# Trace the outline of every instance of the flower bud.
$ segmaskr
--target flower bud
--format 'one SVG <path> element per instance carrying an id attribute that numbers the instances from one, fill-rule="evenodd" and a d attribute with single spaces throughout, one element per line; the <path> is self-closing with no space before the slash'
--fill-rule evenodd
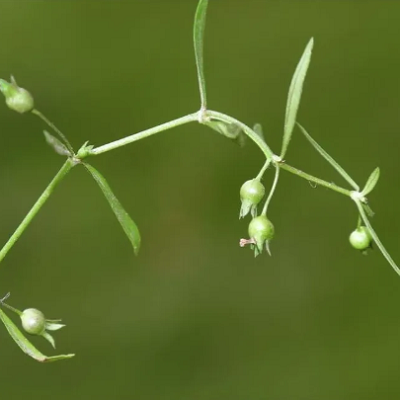
<path id="1" fill-rule="evenodd" d="M 269 247 L 268 249 L 269 242 L 274 236 L 274 227 L 270 220 L 264 215 L 260 215 L 260 216 L 253 218 L 249 225 L 248 231 L 250 238 L 254 241 L 255 251 L 256 256 L 262 252 L 264 244 L 269 253 Z"/>
<path id="2" fill-rule="evenodd" d="M 28 91 L 24 89 L 19 87 L 13 77 L 11 77 L 11 81 L 10 83 L 0 78 L 0 91 L 4 94 L 6 101 L 7 106 L 11 109 L 20 113 L 30 112 L 34 107 L 34 100 L 32 96 Z"/>
<path id="3" fill-rule="evenodd" d="M 40 311 L 34 308 L 30 308 L 23 311 L 21 315 L 22 325 L 24 330 L 28 333 L 34 335 L 42 335 L 45 330 L 46 320 L 44 314 Z"/>
<path id="4" fill-rule="evenodd" d="M 349 240 L 352 247 L 358 250 L 366 250 L 371 247 L 372 242 L 372 238 L 370 233 L 367 227 L 365 226 L 360 226 L 350 234 Z"/>
<path id="5" fill-rule="evenodd" d="M 257 206 L 264 196 L 265 194 L 265 189 L 262 183 L 256 179 L 252 179 L 254 180 L 249 180 L 245 182 L 242 186 L 240 190 L 240 196 L 242 204 L 241 206 L 239 218 L 243 218 L 250 212 L 253 217 L 255 217 L 257 213 Z"/>

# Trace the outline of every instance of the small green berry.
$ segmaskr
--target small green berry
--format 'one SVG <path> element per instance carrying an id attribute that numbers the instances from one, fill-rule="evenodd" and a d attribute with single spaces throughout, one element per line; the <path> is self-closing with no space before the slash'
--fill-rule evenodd
<path id="1" fill-rule="evenodd" d="M 263 249 L 264 243 L 268 251 L 268 246 L 269 242 L 274 236 L 275 230 L 273 225 L 269 219 L 265 215 L 260 215 L 260 216 L 253 218 L 249 225 L 248 230 L 249 235 L 250 239 L 254 241 L 256 255 L 261 254 Z"/>
<path id="2" fill-rule="evenodd" d="M 18 86 L 14 78 L 12 76 L 10 83 L 0 78 L 0 91 L 4 94 L 6 101 L 7 106 L 11 109 L 20 113 L 30 112 L 34 107 L 34 100 L 31 94 L 27 90 L 22 88 Z"/>
<path id="3" fill-rule="evenodd" d="M 253 217 L 255 217 L 257 213 L 257 206 L 264 196 L 265 194 L 265 189 L 263 184 L 257 179 L 252 179 L 254 180 L 249 180 L 245 182 L 242 186 L 240 190 L 240 196 L 242 204 L 241 207 L 240 214 L 239 218 L 243 218 L 250 212 Z"/>
<path id="4" fill-rule="evenodd" d="M 34 308 L 30 308 L 23 311 L 21 315 L 22 325 L 24 330 L 28 333 L 34 335 L 41 335 L 44 333 L 46 325 L 46 320 L 44 314 L 40 311 Z"/>
<path id="5" fill-rule="evenodd" d="M 352 247 L 358 250 L 365 250 L 371 247 L 372 239 L 371 235 L 367 227 L 363 226 L 360 226 L 350 234 L 349 240 Z"/>

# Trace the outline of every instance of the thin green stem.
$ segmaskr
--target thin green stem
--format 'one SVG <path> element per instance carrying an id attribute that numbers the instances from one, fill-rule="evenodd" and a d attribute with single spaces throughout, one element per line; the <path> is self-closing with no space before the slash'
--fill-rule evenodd
<path id="1" fill-rule="evenodd" d="M 200 114 L 204 111 L 200 110 L 200 111 L 165 123 L 126 137 L 92 149 L 89 155 L 96 155 L 118 148 L 166 130 L 191 122 L 198 121 Z M 227 115 L 215 111 L 207 110 L 206 113 L 206 117 L 210 117 L 223 122 L 232 123 L 241 128 L 258 146 L 261 149 L 268 159 L 272 159 L 273 153 L 266 143 L 249 127 L 236 119 Z"/>
<path id="2" fill-rule="evenodd" d="M 2 261 L 9 251 L 17 241 L 33 219 L 45 203 L 54 190 L 57 185 L 65 176 L 75 164 L 71 159 L 68 159 L 61 168 L 47 187 L 38 199 L 21 223 L 16 230 L 9 239 L 0 252 L 0 262 Z"/>
<path id="3" fill-rule="evenodd" d="M 173 120 L 168 122 L 154 127 L 140 132 L 106 144 L 92 149 L 90 152 L 90 155 L 96 155 L 107 152 L 114 149 L 121 147 L 139 140 L 146 138 L 150 136 L 190 122 L 198 121 L 198 112 Z"/>
<path id="4" fill-rule="evenodd" d="M 266 201 L 263 208 L 261 215 L 266 216 L 267 214 L 268 207 L 275 191 L 279 178 L 280 168 L 277 166 L 275 166 L 275 175 L 274 179 L 270 192 Z"/>
<path id="5" fill-rule="evenodd" d="M 1 299 L 0 300 L 0 304 L 4 303 L 10 296 L 10 292 L 9 292 Z"/>
<path id="6" fill-rule="evenodd" d="M 233 123 L 242 129 L 245 134 L 250 137 L 250 139 L 254 141 L 257 145 L 263 152 L 265 154 L 266 158 L 272 160 L 273 156 L 273 152 L 262 138 L 252 129 L 238 120 L 232 117 L 222 113 L 215 111 L 207 110 L 207 117 L 211 117 L 211 118 L 229 123 Z"/>
<path id="7" fill-rule="evenodd" d="M 0 302 L 0 305 L 3 306 L 13 312 L 20 316 L 22 315 L 22 312 L 19 310 L 3 302 Z"/>
<path id="8" fill-rule="evenodd" d="M 137 133 L 95 148 L 90 150 L 90 155 L 96 155 L 104 153 L 148 137 L 153 135 L 187 123 L 194 122 L 199 120 L 199 114 L 203 111 L 199 111 L 176 119 Z M 206 110 L 206 117 L 236 125 L 243 130 L 246 135 L 250 137 L 265 155 L 267 160 L 263 168 L 257 178 L 264 173 L 275 156 L 272 151 L 263 139 L 249 127 L 238 120 L 225 114 L 216 111 Z M 350 197 L 350 191 L 334 184 L 315 177 L 293 167 L 285 163 L 274 162 L 277 168 L 281 168 L 310 181 Z"/>
<path id="9" fill-rule="evenodd" d="M 268 168 L 271 162 L 271 160 L 269 159 L 267 159 L 264 165 L 255 179 L 257 180 L 261 180 L 265 172 Z"/>
<path id="10" fill-rule="evenodd" d="M 49 120 L 40 111 L 36 109 L 32 109 L 32 113 L 36 115 L 40 118 L 50 127 L 57 133 L 67 147 L 71 154 L 71 155 L 75 155 L 74 150 L 72 146 L 64 134 Z"/>
<path id="11" fill-rule="evenodd" d="M 377 234 L 373 228 L 369 220 L 362 204 L 361 201 L 353 198 L 363 221 L 369 230 L 374 242 L 375 242 L 382 254 L 386 259 L 392 267 L 395 272 L 400 276 L 400 270 L 380 240 Z"/>
<path id="12" fill-rule="evenodd" d="M 210 117 L 222 121 L 235 124 L 243 130 L 257 145 L 263 152 L 268 160 L 274 160 L 274 155 L 272 151 L 263 139 L 258 135 L 250 128 L 246 125 L 239 121 L 234 118 L 222 113 L 210 110 L 207 110 L 207 117 Z M 277 168 L 281 168 L 310 181 L 350 197 L 351 192 L 334 184 L 308 174 L 302 171 L 288 165 L 288 164 L 280 162 L 273 162 Z M 278 179 L 276 175 L 274 179 Z M 277 173 L 277 174 L 279 178 L 279 173 Z"/>
<path id="13" fill-rule="evenodd" d="M 347 196 L 351 198 L 351 191 L 347 189 L 340 187 L 333 183 L 325 181 L 319 178 L 313 176 L 304 172 L 285 163 L 279 163 L 279 168 L 283 169 L 300 177 L 316 184 L 327 188 Z"/>

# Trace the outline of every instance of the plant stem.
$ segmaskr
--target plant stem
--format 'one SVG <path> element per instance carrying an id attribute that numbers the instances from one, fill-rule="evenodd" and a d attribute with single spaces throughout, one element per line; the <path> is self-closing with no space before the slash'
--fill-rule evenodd
<path id="1" fill-rule="evenodd" d="M 200 111 L 165 123 L 126 137 L 92 149 L 89 155 L 96 155 L 118 148 L 166 130 L 191 122 L 198 121 L 200 116 L 198 115 L 205 111 L 200 109 Z M 273 156 L 273 152 L 268 146 L 251 128 L 234 118 L 227 115 L 215 111 L 207 110 L 206 113 L 206 118 L 210 117 L 220 121 L 233 124 L 241 128 L 257 145 L 263 152 L 267 159 L 271 160 Z"/>
<path id="2" fill-rule="evenodd" d="M 253 130 L 246 125 L 239 121 L 234 118 L 222 113 L 210 110 L 207 110 L 207 116 L 212 118 L 226 122 L 235 124 L 241 128 L 257 145 L 263 152 L 268 160 L 274 160 L 274 154 L 265 141 L 260 138 Z M 290 172 L 298 176 L 335 191 L 350 197 L 351 191 L 340 187 L 332 183 L 323 180 L 308 174 L 302 171 L 290 166 L 283 162 L 274 162 L 275 168 L 281 168 Z M 276 183 L 279 176 L 278 171 L 275 176 L 275 180 L 273 190 L 275 190 Z M 266 205 L 268 208 L 268 199 Z"/>
<path id="3" fill-rule="evenodd" d="M 0 252 L 0 263 L 6 255 L 16 242 L 45 203 L 57 185 L 65 176 L 75 164 L 71 159 L 68 159 L 61 168 L 47 187 L 38 199 L 21 223 L 16 230 L 9 239 Z"/>
<path id="4" fill-rule="evenodd" d="M 268 168 L 271 162 L 270 158 L 269 160 L 268 158 L 264 165 L 255 179 L 257 180 L 261 180 L 265 172 Z"/>
<path id="5" fill-rule="evenodd" d="M 101 146 L 91 149 L 89 155 L 98 155 L 118 148 L 153 135 L 187 123 L 198 121 L 200 111 L 185 116 L 162 124 Z M 216 111 L 206 110 L 206 117 L 236 125 L 243 130 L 246 135 L 250 137 L 266 156 L 267 161 L 262 170 L 262 174 L 273 159 L 274 154 L 264 140 L 249 127 L 238 120 L 225 114 Z M 350 191 L 334 184 L 315 177 L 295 168 L 283 163 L 274 162 L 275 166 L 283 169 L 310 181 L 350 197 Z"/>
<path id="6" fill-rule="evenodd" d="M 3 306 L 13 312 L 20 316 L 22 315 L 22 312 L 19 310 L 3 302 L 1 302 L 0 305 Z"/>
<path id="7" fill-rule="evenodd" d="M 279 179 L 279 176 L 280 168 L 277 166 L 274 167 L 276 168 L 275 173 L 274 180 L 269 194 L 262 211 L 261 215 L 266 216 L 267 214 L 268 207 L 273 196 Z"/>
<path id="8" fill-rule="evenodd" d="M 129 136 L 123 138 L 95 148 L 90 151 L 90 155 L 97 155 L 126 145 L 150 136 L 169 129 L 191 122 L 198 121 L 198 112 L 185 116 L 151 128 Z"/>
<path id="9" fill-rule="evenodd" d="M 64 134 L 49 120 L 38 110 L 33 108 L 32 113 L 36 115 L 40 118 L 50 127 L 57 133 L 67 147 L 71 154 L 71 155 L 75 154 L 72 146 Z"/>
<path id="10" fill-rule="evenodd" d="M 304 172 L 285 163 L 279 163 L 278 167 L 294 174 L 311 182 L 313 182 L 317 184 L 318 185 L 323 186 L 327 188 L 350 197 L 351 197 L 351 191 L 338 186 L 333 183 L 325 181 L 321 179 L 308 174 Z"/>
<path id="11" fill-rule="evenodd" d="M 360 200 L 358 200 L 352 199 L 354 200 L 359 212 L 362 219 L 364 223 L 367 227 L 373 239 L 373 240 L 378 247 L 382 254 L 386 259 L 392 267 L 395 272 L 400 276 L 400 270 L 380 240 L 377 234 L 373 228 L 370 222 L 364 209 L 363 205 Z"/>

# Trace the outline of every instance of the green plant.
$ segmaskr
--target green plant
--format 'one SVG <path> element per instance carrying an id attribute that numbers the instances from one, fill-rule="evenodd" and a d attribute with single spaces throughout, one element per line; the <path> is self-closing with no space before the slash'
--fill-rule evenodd
<path id="1" fill-rule="evenodd" d="M 254 142 L 265 156 L 265 162 L 256 176 L 243 184 L 240 190 L 242 205 L 239 217 L 244 217 L 249 213 L 253 216 L 248 228 L 250 239 L 240 239 L 240 246 L 250 245 L 256 256 L 260 254 L 265 246 L 269 254 L 269 245 L 274 235 L 275 230 L 267 215 L 269 207 L 278 184 L 281 170 L 287 171 L 309 181 L 337 192 L 348 197 L 356 205 L 359 221 L 355 232 L 349 240 L 355 249 L 366 250 L 373 241 L 399 276 L 400 270 L 392 259 L 379 239 L 370 222 L 373 213 L 368 204 L 367 196 L 376 186 L 380 174 L 379 167 L 373 171 L 363 189 L 347 173 L 311 136 L 297 120 L 303 85 L 310 62 L 313 46 L 313 38 L 309 41 L 298 64 L 289 87 L 283 132 L 282 146 L 279 155 L 273 152 L 264 138 L 261 125 L 257 124 L 252 128 L 230 116 L 208 108 L 205 77 L 203 66 L 203 46 L 208 0 L 199 0 L 194 22 L 194 45 L 201 104 L 199 111 L 190 114 L 98 147 L 93 146 L 86 142 L 76 151 L 62 132 L 35 107 L 32 95 L 18 85 L 13 77 L 10 82 L 0 79 L 0 91 L 4 94 L 8 108 L 21 113 L 31 113 L 43 120 L 58 137 L 44 130 L 45 141 L 60 155 L 66 157 L 64 164 L 36 202 L 0 252 L 0 261 L 4 258 L 45 203 L 56 187 L 73 167 L 83 165 L 99 186 L 130 242 L 136 255 L 140 250 L 141 238 L 138 228 L 116 197 L 105 178 L 86 160 L 175 127 L 192 122 L 197 122 L 214 130 L 230 139 L 240 141 L 246 136 Z M 344 188 L 304 172 L 288 164 L 285 159 L 289 144 L 296 126 L 321 156 L 332 165 L 347 182 L 351 189 Z M 54 346 L 54 341 L 47 331 L 61 329 L 60 320 L 46 320 L 42 312 L 35 309 L 28 309 L 22 312 L 5 303 L 8 295 L 0 301 L 0 305 L 21 317 L 23 329 L 28 333 L 42 336 Z M 39 352 L 0 307 L 0 318 L 13 339 L 26 354 L 41 362 L 54 361 L 71 358 L 73 354 L 48 357 Z M 265 189 L 261 181 L 268 168 L 274 169 L 274 179 L 260 214 L 257 216 L 257 207 L 265 196 Z"/>

